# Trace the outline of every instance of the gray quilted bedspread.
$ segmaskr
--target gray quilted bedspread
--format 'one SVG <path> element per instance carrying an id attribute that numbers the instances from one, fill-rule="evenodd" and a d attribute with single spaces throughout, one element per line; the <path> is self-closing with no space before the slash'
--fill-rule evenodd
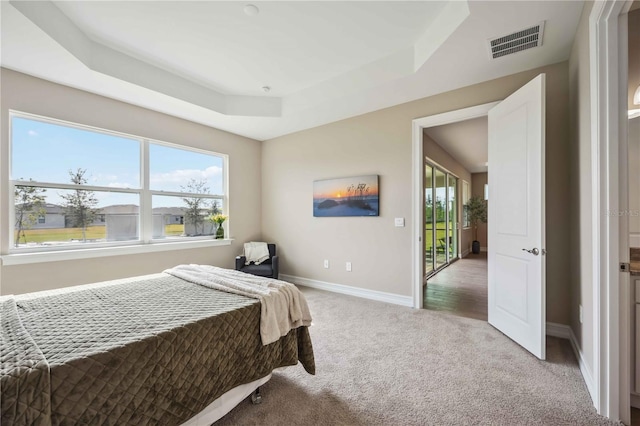
<path id="1" fill-rule="evenodd" d="M 2 326 L 0 354 L 1 425 L 178 425 L 190 418 L 231 388 L 264 377 L 277 367 L 302 363 L 307 373 L 316 373 L 312 347 L 307 327 L 300 327 L 272 344 L 263 347 L 259 334 L 260 304 L 256 300 L 199 286 L 165 274 L 160 274 L 109 285 L 86 286 L 80 290 L 4 299 L 1 304 Z"/>

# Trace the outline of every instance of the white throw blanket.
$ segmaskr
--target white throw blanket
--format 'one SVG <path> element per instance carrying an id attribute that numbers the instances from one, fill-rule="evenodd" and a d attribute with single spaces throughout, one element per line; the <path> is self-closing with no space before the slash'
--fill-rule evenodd
<path id="1" fill-rule="evenodd" d="M 246 258 L 245 264 L 248 265 L 252 262 L 255 264 L 259 264 L 270 258 L 269 255 L 268 247 L 267 243 L 263 242 L 250 242 L 244 244 L 244 254 Z"/>
<path id="2" fill-rule="evenodd" d="M 220 268 L 208 265 L 198 265 L 190 264 L 177 266 L 164 272 L 187 281 L 211 288 L 260 300 L 261 304 L 261 313 L 260 332 L 263 346 L 276 341 L 282 336 L 287 335 L 290 330 L 302 326 L 310 326 L 312 321 L 308 305 L 304 296 L 293 284 L 283 281 L 255 276 L 238 271 Z"/>

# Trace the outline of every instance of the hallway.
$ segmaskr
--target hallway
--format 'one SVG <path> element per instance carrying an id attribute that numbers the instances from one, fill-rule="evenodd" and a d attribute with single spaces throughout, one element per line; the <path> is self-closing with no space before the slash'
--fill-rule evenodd
<path id="1" fill-rule="evenodd" d="M 488 303 L 487 296 L 487 253 L 470 254 L 466 257 L 455 262 L 427 280 L 424 304 L 425 309 L 448 312 L 455 315 L 487 321 L 487 307 Z"/>

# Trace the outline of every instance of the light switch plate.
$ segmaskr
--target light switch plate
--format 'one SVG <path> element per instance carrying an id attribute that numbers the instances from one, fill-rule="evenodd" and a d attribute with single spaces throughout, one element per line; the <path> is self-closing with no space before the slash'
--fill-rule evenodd
<path id="1" fill-rule="evenodd" d="M 395 218 L 395 226 L 398 227 L 404 227 L 405 225 L 405 219 L 403 218 Z"/>

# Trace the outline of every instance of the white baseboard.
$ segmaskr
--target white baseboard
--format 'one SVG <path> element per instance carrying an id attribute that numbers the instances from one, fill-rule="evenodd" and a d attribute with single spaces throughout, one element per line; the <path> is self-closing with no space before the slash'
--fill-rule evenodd
<path id="1" fill-rule="evenodd" d="M 640 233 L 630 233 L 629 239 L 630 245 L 630 247 L 640 247 Z"/>
<path id="2" fill-rule="evenodd" d="M 640 394 L 631 393 L 631 406 L 635 408 L 640 409 Z"/>
<path id="3" fill-rule="evenodd" d="M 595 406 L 594 385 L 593 376 L 588 365 L 586 363 L 584 356 L 579 347 L 576 336 L 570 326 L 562 324 L 547 322 L 546 326 L 547 330 L 546 335 L 568 339 L 570 342 L 577 360 L 584 380 L 590 395 Z"/>
<path id="4" fill-rule="evenodd" d="M 482 252 L 486 252 L 488 251 L 487 247 L 481 247 L 480 250 Z"/>
<path id="5" fill-rule="evenodd" d="M 471 250 L 469 249 L 467 249 L 461 253 L 461 257 L 465 257 L 470 254 Z"/>
<path id="6" fill-rule="evenodd" d="M 396 294 L 372 290 L 316 280 L 284 274 L 280 274 L 280 279 L 291 282 L 298 285 L 349 295 L 404 306 L 409 307 L 413 307 L 413 298 L 410 296 L 404 296 Z"/>
<path id="7" fill-rule="evenodd" d="M 546 335 L 550 336 L 555 337 L 571 340 L 571 328 L 567 325 L 550 322 L 546 322 Z"/>

